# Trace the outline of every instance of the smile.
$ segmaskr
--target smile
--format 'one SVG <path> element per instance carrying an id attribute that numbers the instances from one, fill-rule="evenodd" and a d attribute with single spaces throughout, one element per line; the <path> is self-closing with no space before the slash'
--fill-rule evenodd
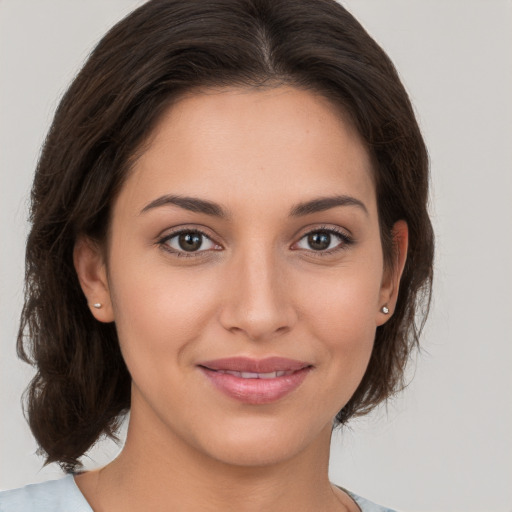
<path id="1" fill-rule="evenodd" d="M 248 404 L 256 405 L 267 404 L 278 401 L 291 393 L 299 387 L 308 375 L 313 366 L 308 363 L 284 358 L 274 357 L 261 360 L 256 360 L 248 358 L 231 358 L 199 363 L 199 368 L 216 390 L 233 399 Z"/>
<path id="2" fill-rule="evenodd" d="M 273 379 L 277 377 L 280 377 L 294 373 L 293 371 L 278 371 L 266 373 L 241 372 L 227 370 L 213 370 L 219 373 L 233 375 L 240 378 L 247 379 Z"/>

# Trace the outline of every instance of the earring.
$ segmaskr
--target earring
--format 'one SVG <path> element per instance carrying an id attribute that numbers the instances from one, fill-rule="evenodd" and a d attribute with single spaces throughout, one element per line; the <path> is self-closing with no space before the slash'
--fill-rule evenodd
<path id="1" fill-rule="evenodd" d="M 386 305 L 382 306 L 381 311 L 382 313 L 387 315 L 388 313 L 389 315 L 389 309 Z"/>
<path id="2" fill-rule="evenodd" d="M 102 305 L 101 303 L 94 303 L 93 306 L 94 308 L 99 309 L 103 306 Z"/>

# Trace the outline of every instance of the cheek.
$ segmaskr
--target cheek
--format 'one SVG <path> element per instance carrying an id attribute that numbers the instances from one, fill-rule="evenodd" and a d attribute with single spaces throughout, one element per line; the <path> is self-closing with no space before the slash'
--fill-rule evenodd
<path id="1" fill-rule="evenodd" d="M 344 335 L 371 332 L 375 330 L 375 320 L 379 302 L 380 292 L 381 272 L 376 271 L 372 272 L 367 269 L 366 272 L 355 269 L 343 268 L 329 276 L 323 276 L 312 281 L 303 280 L 300 303 L 304 315 L 318 320 L 315 324 L 324 334 L 326 338 L 330 339 Z"/>
<path id="2" fill-rule="evenodd" d="M 165 361 L 169 364 L 173 364 L 186 355 L 186 346 L 199 338 L 204 331 L 208 320 L 212 316 L 214 309 L 214 287 L 210 285 L 206 275 L 200 280 L 197 275 L 191 279 L 186 272 L 171 272 L 167 265 L 152 265 L 146 272 L 141 264 L 133 269 L 127 260 L 121 265 L 117 265 L 117 273 L 111 276 L 111 295 L 114 308 L 115 320 L 121 347 L 128 366 L 134 363 L 139 366 L 152 364 L 156 361 Z"/>
<path id="3" fill-rule="evenodd" d="M 377 271 L 371 272 L 350 271 L 344 268 L 330 278 L 316 279 L 315 283 L 304 281 L 300 300 L 302 317 L 308 319 L 305 323 L 310 338 L 316 340 L 324 361 L 329 360 L 331 371 L 330 375 L 334 381 L 353 390 L 357 387 L 366 369 L 372 351 L 376 329 L 376 317 L 378 310 L 381 274 Z"/>

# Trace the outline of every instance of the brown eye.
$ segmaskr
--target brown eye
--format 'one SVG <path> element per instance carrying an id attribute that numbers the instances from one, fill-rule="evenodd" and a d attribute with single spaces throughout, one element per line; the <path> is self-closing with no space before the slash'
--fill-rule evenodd
<path id="1" fill-rule="evenodd" d="M 331 234 L 326 232 L 316 232 L 310 233 L 307 237 L 307 242 L 310 248 L 314 250 L 325 250 L 329 248 L 331 241 Z"/>
<path id="2" fill-rule="evenodd" d="M 170 235 L 161 240 L 159 243 L 167 248 L 166 249 L 178 255 L 186 255 L 186 253 L 202 253 L 214 249 L 220 249 L 220 247 L 216 244 L 205 234 L 199 231 L 193 230 L 184 230 Z"/>
<path id="3" fill-rule="evenodd" d="M 199 250 L 203 242 L 202 241 L 202 235 L 195 233 L 183 233 L 178 236 L 178 243 L 180 248 L 188 252 Z"/>
<path id="4" fill-rule="evenodd" d="M 346 234 L 336 229 L 319 229 L 305 234 L 299 241 L 296 246 L 299 249 L 316 252 L 320 255 L 333 253 L 337 251 L 345 248 L 354 243 L 353 239 Z"/>

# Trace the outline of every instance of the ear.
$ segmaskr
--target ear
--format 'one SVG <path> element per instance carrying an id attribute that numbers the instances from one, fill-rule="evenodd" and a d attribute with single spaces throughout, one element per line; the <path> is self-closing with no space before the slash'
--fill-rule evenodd
<path id="1" fill-rule="evenodd" d="M 100 322 L 113 322 L 114 318 L 107 275 L 107 270 L 104 258 L 103 252 L 98 244 L 87 237 L 82 236 L 77 239 L 74 248 L 73 257 L 74 265 L 81 287 L 93 316 Z"/>
<path id="2" fill-rule="evenodd" d="M 395 309 L 400 282 L 405 265 L 407 256 L 408 244 L 408 228 L 407 224 L 403 219 L 395 223 L 392 230 L 393 246 L 393 263 L 392 267 L 385 270 L 380 292 L 379 310 L 377 314 L 377 326 L 382 325 L 389 319 Z M 382 309 L 384 307 L 388 308 L 388 313 L 384 313 Z"/>

